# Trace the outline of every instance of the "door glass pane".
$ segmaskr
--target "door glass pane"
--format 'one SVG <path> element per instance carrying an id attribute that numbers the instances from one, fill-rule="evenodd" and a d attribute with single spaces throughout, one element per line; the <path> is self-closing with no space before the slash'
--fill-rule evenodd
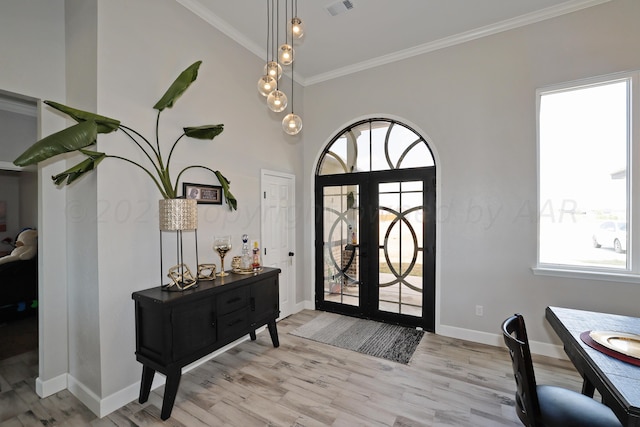
<path id="1" fill-rule="evenodd" d="M 422 295 L 423 283 L 422 270 L 423 248 L 423 187 L 421 181 L 379 184 L 379 249 L 379 278 L 378 282 L 379 298 L 379 311 L 422 317 Z M 396 184 L 397 191 L 392 191 L 393 185 L 389 184 Z"/>
<path id="2" fill-rule="evenodd" d="M 356 185 L 324 186 L 323 196 L 323 276 L 324 300 L 349 305 L 359 306 L 360 289 L 359 270 L 359 234 L 358 225 L 359 187 Z"/>
<path id="3" fill-rule="evenodd" d="M 399 191 L 400 187 L 400 183 L 398 182 L 391 182 L 389 183 L 380 183 L 379 186 L 379 192 L 380 194 L 385 193 L 396 193 Z"/>

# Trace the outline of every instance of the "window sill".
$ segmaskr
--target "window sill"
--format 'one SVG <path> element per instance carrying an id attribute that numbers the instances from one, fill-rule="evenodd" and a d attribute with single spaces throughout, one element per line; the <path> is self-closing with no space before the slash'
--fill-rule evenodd
<path id="1" fill-rule="evenodd" d="M 560 277 L 566 278 L 583 279 L 605 281 L 628 283 L 640 283 L 640 275 L 627 272 L 593 271 L 578 270 L 560 267 L 550 266 L 540 266 L 532 268 L 534 275 Z"/>

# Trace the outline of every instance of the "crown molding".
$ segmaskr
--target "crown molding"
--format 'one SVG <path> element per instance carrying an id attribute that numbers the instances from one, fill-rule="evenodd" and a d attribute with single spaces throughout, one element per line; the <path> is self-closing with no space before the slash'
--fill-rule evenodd
<path id="1" fill-rule="evenodd" d="M 250 40 L 225 21 L 220 18 L 209 9 L 205 7 L 197 0 L 175 0 L 180 4 L 216 28 L 230 38 L 256 55 L 263 58 L 265 57 L 265 50 Z"/>
<path id="2" fill-rule="evenodd" d="M 573 0 L 561 4 L 469 31 L 382 56 L 328 72 L 304 78 L 295 72 L 294 80 L 302 86 L 307 86 L 369 69 L 467 42 L 509 30 L 521 27 L 608 2 L 612 0 Z M 180 4 L 219 30 L 224 34 L 262 59 L 266 56 L 265 50 L 247 38 L 226 22 L 214 14 L 197 0 L 175 0 Z"/>
<path id="3" fill-rule="evenodd" d="M 521 27 L 608 2 L 612 0 L 575 0 L 507 20 L 438 40 L 362 62 L 356 64 L 306 78 L 303 86 L 311 85 L 394 62 L 464 43 L 509 30 Z"/>
<path id="4" fill-rule="evenodd" d="M 192 12 L 234 41 L 242 46 L 260 58 L 265 59 L 267 55 L 266 50 L 246 37 L 232 26 L 217 16 L 209 9 L 205 7 L 197 0 L 177 0 L 175 1 Z M 304 80 L 298 73 L 294 72 L 293 75 L 294 81 L 304 86 Z M 291 77 L 291 73 L 287 71 L 286 75 Z"/>

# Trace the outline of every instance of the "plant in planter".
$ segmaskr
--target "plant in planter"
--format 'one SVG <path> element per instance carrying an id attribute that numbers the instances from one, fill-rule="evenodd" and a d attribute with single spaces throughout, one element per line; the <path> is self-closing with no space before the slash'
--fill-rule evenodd
<path id="1" fill-rule="evenodd" d="M 183 132 L 172 145 L 165 160 L 161 152 L 158 127 L 160 115 L 165 108 L 171 108 L 175 102 L 197 77 L 198 69 L 203 61 L 197 61 L 182 72 L 153 108 L 157 110 L 155 144 L 133 129 L 124 125 L 118 120 L 73 108 L 51 101 L 43 101 L 48 105 L 74 119 L 77 124 L 39 140 L 16 159 L 13 163 L 18 166 L 32 165 L 61 154 L 78 151 L 88 157 L 76 165 L 52 177 L 55 185 L 69 185 L 86 173 L 93 171 L 101 161 L 107 158 L 119 159 L 142 169 L 153 181 L 164 199 L 176 199 L 180 177 L 187 169 L 198 168 L 207 170 L 215 174 L 223 189 L 223 193 L 230 210 L 237 210 L 237 201 L 230 191 L 230 182 L 218 171 L 202 165 L 187 166 L 177 174 L 175 181 L 172 181 L 169 167 L 174 150 L 183 137 L 211 140 L 223 131 L 223 124 L 188 127 L 183 128 Z M 151 170 L 132 160 L 119 156 L 90 150 L 86 148 L 96 143 L 98 133 L 110 133 L 120 129 L 144 154 L 152 165 L 154 174 Z"/>

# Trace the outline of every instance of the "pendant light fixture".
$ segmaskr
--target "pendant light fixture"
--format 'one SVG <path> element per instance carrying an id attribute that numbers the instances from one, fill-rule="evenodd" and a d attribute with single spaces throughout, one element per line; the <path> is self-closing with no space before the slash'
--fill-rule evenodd
<path id="1" fill-rule="evenodd" d="M 268 94 L 267 101 L 268 106 L 272 111 L 277 112 L 282 112 L 287 107 L 288 99 L 285 93 L 277 89 Z"/>
<path id="2" fill-rule="evenodd" d="M 302 129 L 302 119 L 297 115 L 293 113 L 289 113 L 291 114 L 287 114 L 283 120 L 282 125 L 283 129 L 287 134 L 291 135 L 295 135 L 299 133 Z"/>
<path id="3" fill-rule="evenodd" d="M 285 28 L 285 43 L 280 46 L 278 52 L 278 58 L 279 62 L 286 66 L 291 64 L 294 60 L 295 53 L 293 48 L 288 41 L 289 31 L 286 29 L 290 26 L 288 24 Z M 285 22 L 289 23 L 288 16 L 287 17 L 288 9 L 288 1 L 285 0 Z"/>
<path id="4" fill-rule="evenodd" d="M 264 70 L 264 74 L 269 76 L 278 80 L 282 77 L 282 68 L 278 62 L 276 61 L 270 61 L 265 65 Z"/>
<path id="5" fill-rule="evenodd" d="M 284 32 L 285 42 L 279 46 L 280 28 L 279 24 L 280 16 L 280 0 L 267 0 L 267 53 L 266 64 L 263 69 L 263 73 L 258 82 L 258 89 L 261 94 L 266 97 L 269 109 L 278 113 L 286 110 L 288 102 L 288 97 L 279 87 L 279 81 L 283 73 L 283 66 L 291 65 L 291 113 L 286 115 L 282 122 L 283 130 L 290 135 L 295 135 L 299 133 L 302 127 L 302 119 L 293 112 L 293 90 L 294 86 L 293 65 L 295 52 L 292 46 L 293 42 L 302 38 L 304 34 L 304 30 L 301 19 L 297 15 L 297 0 L 292 0 L 289 16 L 289 1 L 285 0 Z"/>
<path id="6" fill-rule="evenodd" d="M 267 0 L 267 9 L 269 12 L 269 2 L 271 2 L 271 13 L 268 12 L 268 20 L 267 27 L 268 31 L 267 38 L 267 52 L 271 54 L 271 59 L 267 59 L 267 63 L 264 68 L 264 74 L 272 77 L 278 80 L 282 77 L 282 68 L 275 57 L 275 47 L 277 43 L 273 40 L 276 40 L 276 36 L 274 36 L 274 32 L 276 32 L 277 25 L 274 21 L 274 7 L 273 0 Z"/>
<path id="7" fill-rule="evenodd" d="M 283 118 L 282 125 L 284 132 L 290 135 L 296 135 L 301 131 L 302 127 L 302 120 L 299 116 L 294 113 L 293 104 L 294 104 L 293 93 L 294 82 L 293 75 L 293 63 L 292 65 L 291 88 L 291 113 L 288 114 Z"/>
<path id="8" fill-rule="evenodd" d="M 300 40 L 304 35 L 304 27 L 301 19 L 297 15 L 297 0 L 295 0 L 294 6 L 292 13 L 292 18 L 288 27 L 288 30 L 292 40 Z"/>
<path id="9" fill-rule="evenodd" d="M 302 38 L 304 34 L 304 30 L 302 22 L 300 18 L 296 17 L 293 17 L 290 23 L 290 33 L 292 37 L 292 39 L 300 39 Z"/>
<path id="10" fill-rule="evenodd" d="M 286 94 L 279 90 L 278 83 L 278 79 L 275 79 L 276 83 L 276 88 L 272 92 L 268 94 L 267 100 L 267 104 L 270 109 L 275 112 L 282 112 L 286 108 L 288 100 Z M 277 45 L 277 39 L 279 31 L 278 32 L 279 27 L 277 24 L 279 17 L 279 4 L 277 5 L 276 20 L 276 43 L 273 45 Z M 275 1 L 278 2 L 278 0 Z"/>
<path id="11" fill-rule="evenodd" d="M 293 47 L 287 43 L 281 45 L 279 49 L 278 56 L 279 62 L 283 64 L 284 65 L 289 65 L 293 62 L 295 53 Z"/>
<path id="12" fill-rule="evenodd" d="M 273 91 L 274 91 L 277 85 L 276 79 L 268 75 L 263 75 L 258 82 L 258 90 L 262 95 L 266 97 Z"/>
<path id="13" fill-rule="evenodd" d="M 302 120 L 299 116 L 294 113 L 294 91 L 294 65 L 292 61 L 291 66 L 291 112 L 284 117 L 282 121 L 282 125 L 284 132 L 290 135 L 296 135 L 301 131 L 302 127 Z M 297 0 L 292 0 L 292 16 L 297 16 Z M 294 19 L 298 19 L 301 25 L 301 20 L 298 18 L 293 18 L 290 22 L 291 24 L 290 29 L 293 34 L 293 29 Z"/>
<path id="14" fill-rule="evenodd" d="M 270 72 L 270 64 L 274 62 L 268 55 L 273 54 L 273 30 L 272 26 L 273 18 L 273 0 L 267 0 L 267 44 L 266 50 L 267 54 L 266 63 L 264 70 L 264 75 L 258 80 L 257 87 L 260 94 L 266 97 L 277 88 L 277 84 L 277 66 L 276 69 L 275 75 Z M 276 65 L 279 66 L 276 61 Z M 280 67 L 280 73 L 282 71 Z"/>

